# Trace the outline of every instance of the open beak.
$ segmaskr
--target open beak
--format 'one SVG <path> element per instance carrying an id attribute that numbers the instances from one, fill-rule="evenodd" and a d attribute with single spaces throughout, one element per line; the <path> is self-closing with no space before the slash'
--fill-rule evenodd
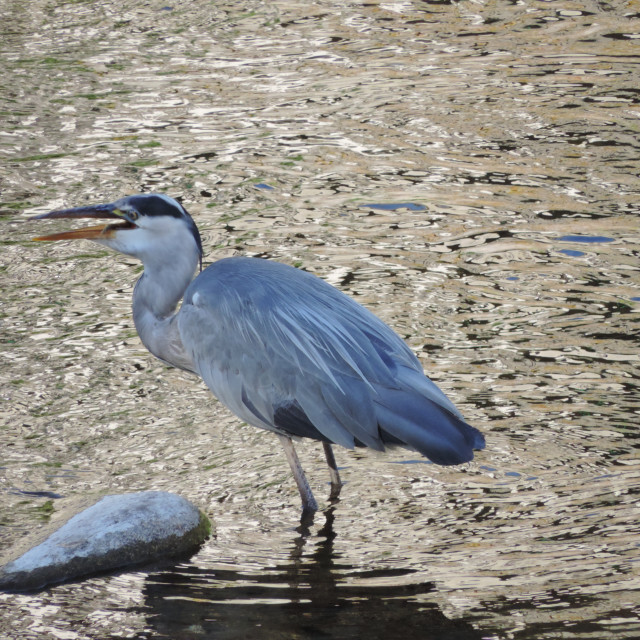
<path id="1" fill-rule="evenodd" d="M 95 226 L 67 231 L 33 238 L 34 241 L 51 241 L 71 239 L 95 239 L 112 237 L 115 231 L 121 229 L 132 229 L 136 226 L 124 218 L 124 213 L 113 204 L 102 204 L 54 211 L 34 216 L 28 219 L 33 220 L 67 218 L 92 218 L 117 220 L 121 223 Z"/>

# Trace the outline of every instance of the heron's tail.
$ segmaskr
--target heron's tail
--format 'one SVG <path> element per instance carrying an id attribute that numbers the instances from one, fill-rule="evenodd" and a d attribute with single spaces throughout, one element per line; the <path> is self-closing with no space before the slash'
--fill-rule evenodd
<path id="1" fill-rule="evenodd" d="M 432 399 L 416 393 L 412 390 L 408 391 L 399 389 L 377 388 L 377 395 L 374 400 L 375 410 L 382 442 L 387 445 L 407 446 L 416 450 L 433 462 L 442 465 L 454 465 L 473 460 L 473 450 L 485 448 L 485 440 L 480 431 L 466 423 L 463 419 Z"/>

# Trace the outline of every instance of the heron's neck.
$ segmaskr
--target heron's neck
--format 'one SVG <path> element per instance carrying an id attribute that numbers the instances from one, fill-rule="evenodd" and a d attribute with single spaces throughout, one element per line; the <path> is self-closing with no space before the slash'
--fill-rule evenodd
<path id="1" fill-rule="evenodd" d="M 174 366 L 193 371 L 192 364 L 183 347 L 178 328 L 176 308 L 193 277 L 196 266 L 192 260 L 177 259 L 167 264 L 145 264 L 144 273 L 135 285 L 133 296 L 133 318 L 136 329 L 144 345 L 153 355 Z"/>

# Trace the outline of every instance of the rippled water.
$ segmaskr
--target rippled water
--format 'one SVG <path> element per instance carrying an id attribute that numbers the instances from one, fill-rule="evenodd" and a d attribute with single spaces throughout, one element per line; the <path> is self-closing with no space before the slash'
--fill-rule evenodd
<path id="1" fill-rule="evenodd" d="M 273 2 L 5 2 L 0 3 L 2 282 L 0 473 L 0 538 L 4 551 L 52 519 L 66 497 L 143 489 L 171 489 L 198 503 L 215 522 L 215 535 L 189 563 L 57 586 L 37 595 L 0 595 L 0 636 L 10 638 L 487 638 L 639 638 L 640 349 L 639 100 L 640 14 L 634 2 Z M 200 225 L 209 259 L 237 253 L 265 256 L 306 267 L 352 295 L 392 325 L 418 353 L 430 374 L 488 439 L 474 462 L 454 470 L 424 463 L 409 452 L 336 451 L 346 484 L 340 502 L 303 526 L 299 523 L 298 496 L 275 438 L 238 422 L 209 397 L 203 384 L 152 359 L 137 340 L 128 305 L 139 264 L 88 244 L 31 244 L 43 226 L 24 222 L 28 214 L 151 190 L 178 196 Z M 328 478 L 317 443 L 298 447 L 318 499 L 328 497 Z"/>

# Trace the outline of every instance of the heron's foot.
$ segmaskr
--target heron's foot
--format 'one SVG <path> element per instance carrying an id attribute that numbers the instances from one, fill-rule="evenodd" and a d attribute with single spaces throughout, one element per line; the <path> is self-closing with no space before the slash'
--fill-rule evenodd
<path id="1" fill-rule="evenodd" d="M 316 510 L 311 510 L 303 507 L 300 518 L 300 524 L 295 530 L 300 534 L 302 538 L 307 538 L 311 536 L 311 528 L 313 525 L 316 514 Z"/>
<path id="2" fill-rule="evenodd" d="M 331 483 L 331 488 L 329 498 L 332 501 L 338 500 L 343 484 L 340 477 L 334 454 L 331 446 L 329 443 L 323 442 L 323 446 L 329 470 Z"/>
<path id="3" fill-rule="evenodd" d="M 329 497 L 330 502 L 334 502 L 338 500 L 340 495 L 341 491 L 343 485 L 340 483 L 336 484 L 332 481 Z"/>
<path id="4" fill-rule="evenodd" d="M 313 494 L 309 488 L 309 492 L 303 495 L 301 490 L 302 504 L 302 508 L 303 514 L 308 513 L 313 514 L 318 511 L 319 507 L 317 502 Z"/>

